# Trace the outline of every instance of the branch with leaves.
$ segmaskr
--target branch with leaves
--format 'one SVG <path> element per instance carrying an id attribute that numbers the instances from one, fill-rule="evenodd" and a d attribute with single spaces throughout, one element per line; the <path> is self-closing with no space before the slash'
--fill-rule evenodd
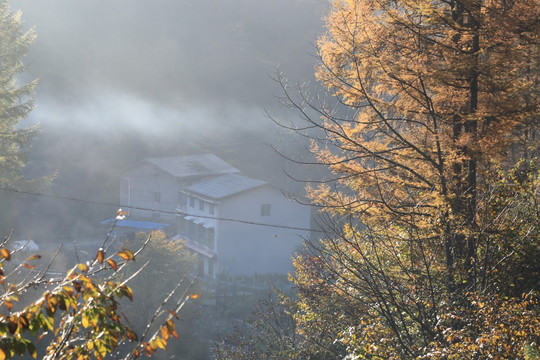
<path id="1" fill-rule="evenodd" d="M 4 274 L 6 265 L 19 250 L 11 251 L 5 247 L 12 238 L 7 238 L 0 249 L 0 282 L 4 288 L 0 296 L 0 302 L 6 309 L 0 316 L 0 359 L 7 359 L 27 353 L 36 358 L 38 354 L 35 344 L 41 341 L 49 341 L 42 359 L 103 359 L 123 345 L 122 351 L 126 352 L 125 359 L 134 359 L 144 354 L 149 356 L 166 347 L 171 337 L 178 337 L 175 328 L 175 320 L 178 320 L 178 314 L 189 299 L 196 299 L 199 295 L 188 293 L 196 278 L 183 277 L 163 300 L 141 336 L 137 335 L 121 311 L 121 299 L 126 298 L 133 302 L 133 291 L 127 284 L 144 271 L 147 264 L 142 264 L 138 269 L 123 280 L 117 280 L 145 249 L 152 237 L 152 232 L 135 251 L 125 248 L 108 255 L 106 249 L 110 249 L 107 239 L 97 253 L 93 261 L 85 264 L 78 264 L 63 277 L 56 278 L 49 275 L 50 262 L 45 270 L 36 272 L 32 263 L 41 257 L 37 254 L 29 257 L 8 274 Z M 17 302 L 29 295 L 31 290 L 40 294 L 40 289 L 44 290 L 38 299 L 21 307 L 17 306 Z M 19 270 L 25 270 L 26 274 L 22 280 L 12 281 Z M 182 289 L 179 301 L 169 305 L 169 300 Z M 154 332 L 150 332 L 151 327 L 159 322 L 163 324 Z M 181 287 L 189 281 L 187 288 Z"/>

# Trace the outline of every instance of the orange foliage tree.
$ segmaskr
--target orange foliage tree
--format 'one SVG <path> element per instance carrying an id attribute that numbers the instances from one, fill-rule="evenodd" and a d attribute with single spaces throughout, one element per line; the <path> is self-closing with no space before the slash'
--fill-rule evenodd
<path id="1" fill-rule="evenodd" d="M 320 208 L 328 235 L 312 248 L 313 254 L 296 258 L 297 273 L 292 277 L 299 290 L 299 329 L 310 329 L 335 315 L 334 339 L 326 344 L 343 345 L 342 355 L 371 359 L 446 358 L 523 357 L 523 345 L 539 341 L 535 327 L 538 321 L 539 247 L 538 154 L 538 116 L 540 7 L 537 0 L 510 1 L 500 0 L 337 0 L 326 20 L 327 32 L 318 42 L 320 61 L 315 75 L 332 97 L 322 103 L 305 91 L 291 92 L 284 78 L 279 79 L 285 91 L 285 103 L 299 111 L 307 124 L 280 124 L 312 139 L 311 151 L 317 162 L 330 168 L 333 178 L 307 188 L 312 203 Z M 337 299 L 330 315 L 321 313 L 320 298 Z"/>

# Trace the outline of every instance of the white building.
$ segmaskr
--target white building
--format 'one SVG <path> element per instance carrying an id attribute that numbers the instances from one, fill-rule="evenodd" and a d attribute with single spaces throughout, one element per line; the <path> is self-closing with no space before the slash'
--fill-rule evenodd
<path id="1" fill-rule="evenodd" d="M 200 258 L 199 273 L 212 277 L 220 273 L 228 275 L 252 275 L 256 273 L 288 273 L 292 266 L 291 256 L 294 251 L 309 234 L 310 220 L 310 211 L 308 207 L 286 198 L 279 190 L 264 182 L 236 174 L 228 174 L 191 185 L 184 190 L 179 202 L 178 231 L 177 237 L 185 240 L 188 247 L 197 252 Z"/>
<path id="2" fill-rule="evenodd" d="M 176 218 L 174 213 L 183 189 L 192 184 L 226 174 L 236 173 L 240 171 L 233 167 L 213 154 L 200 154 L 196 155 L 177 156 L 156 158 L 147 158 L 125 170 L 120 182 L 120 203 L 123 209 L 127 210 L 132 218 L 174 223 Z"/>
<path id="3" fill-rule="evenodd" d="M 187 246 L 198 254 L 200 261 L 199 273 L 214 278 L 219 274 L 234 275 L 248 275 L 268 273 L 286 273 L 292 269 L 291 255 L 309 234 L 310 222 L 310 209 L 284 196 L 281 191 L 265 182 L 239 175 L 239 170 L 212 154 L 192 155 L 145 159 L 125 170 L 121 180 L 120 199 L 122 208 L 129 212 L 129 220 L 145 224 L 149 221 L 163 225 L 176 223 L 178 229 L 175 238 L 185 240 Z M 174 234 L 174 226 L 168 226 L 165 230 L 170 234 Z"/>

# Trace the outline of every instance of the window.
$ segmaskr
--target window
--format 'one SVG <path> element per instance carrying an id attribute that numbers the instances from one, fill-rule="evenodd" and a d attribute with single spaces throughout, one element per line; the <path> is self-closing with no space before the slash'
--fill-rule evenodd
<path id="1" fill-rule="evenodd" d="M 200 211 L 204 211 L 205 205 L 204 201 L 203 200 L 199 200 L 199 209 Z"/>
<path id="2" fill-rule="evenodd" d="M 194 197 L 190 196 L 189 197 L 189 203 L 190 207 L 194 207 L 195 205 L 195 201 Z"/>
<path id="3" fill-rule="evenodd" d="M 153 195 L 154 202 L 160 202 L 161 200 L 161 194 L 158 192 L 154 192 Z"/>
<path id="4" fill-rule="evenodd" d="M 214 215 L 215 211 L 215 205 L 210 203 L 209 206 L 209 213 L 212 215 Z"/>
<path id="5" fill-rule="evenodd" d="M 271 204 L 262 204 L 261 207 L 261 216 L 270 216 L 271 214 Z"/>

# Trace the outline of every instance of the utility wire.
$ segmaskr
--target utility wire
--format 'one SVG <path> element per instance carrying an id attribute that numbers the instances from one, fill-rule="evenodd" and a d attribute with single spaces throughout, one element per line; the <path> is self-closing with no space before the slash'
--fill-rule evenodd
<path id="1" fill-rule="evenodd" d="M 173 211 L 161 210 L 149 208 L 133 206 L 129 206 L 125 205 L 131 209 L 149 211 L 173 215 L 184 216 L 189 215 L 198 218 L 240 223 L 257 226 L 268 227 L 292 230 L 306 231 L 324 233 L 324 231 L 320 230 L 284 225 L 262 223 L 239 219 L 223 217 L 216 217 L 204 215 L 196 215 L 181 211 Z M 0 190 L 28 195 L 36 196 L 54 199 L 73 201 L 97 205 L 109 206 L 119 208 L 119 204 L 82 199 L 68 196 L 48 194 L 3 187 L 0 186 Z"/>

